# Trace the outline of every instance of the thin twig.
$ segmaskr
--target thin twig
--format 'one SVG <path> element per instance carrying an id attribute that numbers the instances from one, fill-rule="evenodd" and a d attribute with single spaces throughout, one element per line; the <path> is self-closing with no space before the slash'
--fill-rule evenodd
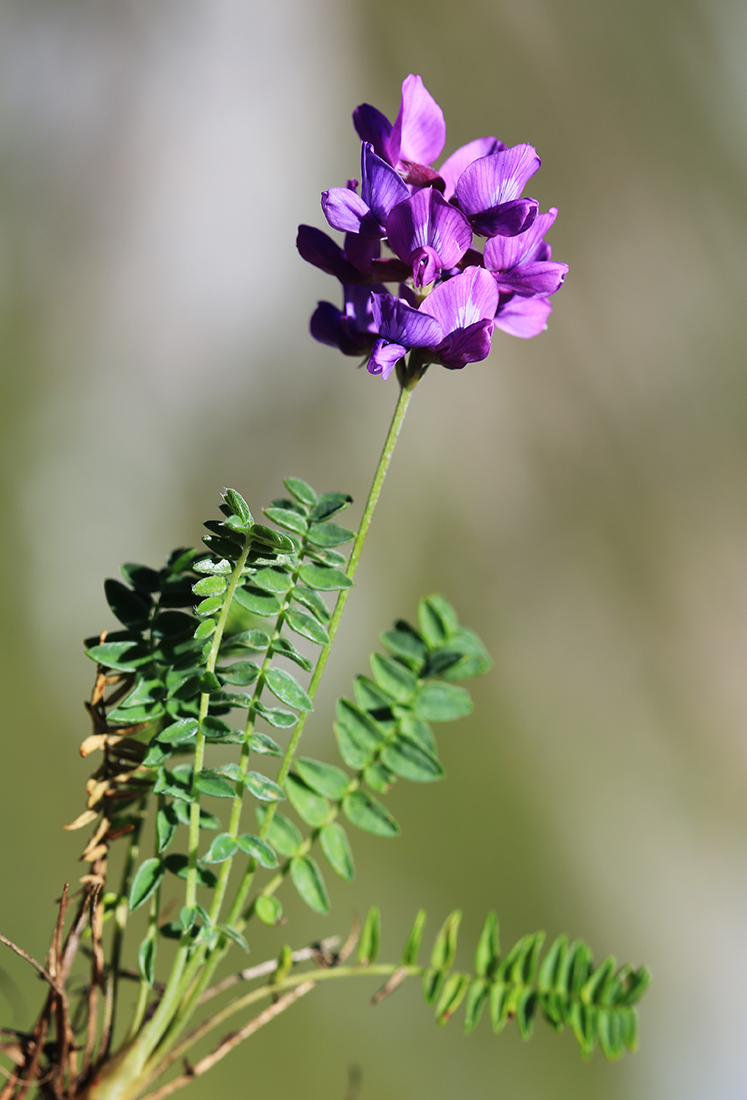
<path id="1" fill-rule="evenodd" d="M 371 1006 L 375 1006 L 395 991 L 398 986 L 403 982 L 408 975 L 408 969 L 405 967 L 399 967 L 391 976 L 382 988 L 373 995 L 369 1002 Z"/>
<path id="2" fill-rule="evenodd" d="M 0 933 L 0 941 L 10 948 L 21 957 L 31 964 L 41 975 L 48 983 L 55 992 L 60 992 L 55 980 L 46 968 L 39 963 L 30 955 L 24 950 Z"/>
<path id="3" fill-rule="evenodd" d="M 277 969 L 278 959 L 271 959 L 230 976 L 204 991 L 197 1003 L 201 1004 L 207 1001 L 242 981 L 249 981 L 272 973 Z M 326 951 L 336 947 L 340 941 L 340 937 L 334 936 L 323 940 L 320 944 L 300 949 L 292 953 L 291 958 L 294 963 L 307 961 L 315 957 L 319 948 Z M 342 950 L 340 955 L 342 959 Z"/>
<path id="4" fill-rule="evenodd" d="M 170 1082 L 146 1096 L 143 1100 L 161 1100 L 205 1073 L 239 1044 L 281 1013 L 292 1004 L 314 988 L 315 981 L 309 980 L 286 994 L 251 1020 L 240 1030 L 226 1037 L 213 1052 L 191 1067 L 189 1071 L 175 1078 Z"/>

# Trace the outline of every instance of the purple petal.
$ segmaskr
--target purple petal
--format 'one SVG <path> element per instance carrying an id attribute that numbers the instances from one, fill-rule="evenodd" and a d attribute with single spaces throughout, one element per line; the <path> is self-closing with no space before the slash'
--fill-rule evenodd
<path id="1" fill-rule="evenodd" d="M 386 234 L 391 248 L 401 259 L 413 264 L 419 262 L 422 248 L 431 248 L 437 253 L 439 267 L 448 268 L 453 267 L 472 243 L 472 229 L 463 214 L 445 201 L 439 193 L 431 188 L 425 188 L 393 208 L 386 222 Z"/>
<path id="2" fill-rule="evenodd" d="M 380 239 L 348 232 L 345 237 L 344 252 L 345 258 L 351 262 L 357 270 L 363 273 L 370 273 L 373 260 L 380 255 Z"/>
<path id="3" fill-rule="evenodd" d="M 547 327 L 547 319 L 552 311 L 551 303 L 545 299 L 535 298 L 524 298 L 516 296 L 499 309 L 495 322 L 496 327 L 512 335 L 522 338 L 530 338 L 537 335 Z"/>
<path id="4" fill-rule="evenodd" d="M 454 195 L 459 178 L 466 168 L 475 160 L 506 149 L 505 144 L 493 137 L 485 137 L 474 140 L 456 150 L 444 163 L 438 171 L 445 184 L 444 196 L 448 200 Z"/>
<path id="5" fill-rule="evenodd" d="M 439 254 L 432 248 L 427 246 L 413 250 L 410 256 L 410 262 L 412 266 L 414 284 L 418 289 L 428 285 L 435 280 L 441 267 Z"/>
<path id="6" fill-rule="evenodd" d="M 388 149 L 392 126 L 388 119 L 374 107 L 368 104 L 361 104 L 353 113 L 354 126 L 362 141 L 370 143 L 377 155 L 388 161 L 390 160 Z"/>
<path id="7" fill-rule="evenodd" d="M 529 229 L 517 235 L 509 236 L 495 236 L 486 242 L 485 251 L 485 266 L 494 271 L 508 271 L 522 263 L 546 258 L 539 255 L 543 243 L 542 239 L 554 222 L 558 208 L 551 208 L 548 213 L 538 215 Z"/>
<path id="8" fill-rule="evenodd" d="M 308 262 L 339 279 L 344 284 L 363 284 L 376 281 L 358 271 L 345 257 L 342 250 L 329 236 L 314 227 L 300 225 L 298 231 L 296 245 L 301 256 Z"/>
<path id="9" fill-rule="evenodd" d="M 435 287 L 425 300 L 420 308 L 421 312 L 429 313 L 439 321 L 445 333 L 449 334 L 458 329 L 465 329 L 479 321 L 494 318 L 498 304 L 499 296 L 495 280 L 491 273 L 480 267 L 469 267 L 462 273 Z"/>
<path id="10" fill-rule="evenodd" d="M 396 343 L 389 343 L 381 338 L 375 342 L 367 366 L 368 372 L 374 375 L 380 375 L 383 380 L 387 379 L 399 360 L 407 353 L 408 348 Z"/>
<path id="11" fill-rule="evenodd" d="M 413 308 L 404 301 L 388 294 L 372 294 L 372 310 L 376 327 L 379 333 L 391 341 L 404 344 L 408 347 L 427 347 L 439 345 L 444 336 L 444 331 L 439 321 L 432 316 Z"/>
<path id="12" fill-rule="evenodd" d="M 474 231 L 480 235 L 491 238 L 497 235 L 510 237 L 527 231 L 536 219 L 539 209 L 539 205 L 537 201 L 531 198 L 519 198 L 499 205 L 484 212 L 468 216 Z"/>
<path id="13" fill-rule="evenodd" d="M 481 320 L 461 331 L 457 332 L 453 338 L 446 341 L 445 346 L 438 350 L 438 359 L 441 364 L 449 369 L 462 369 L 467 363 L 481 361 L 487 358 L 490 351 L 491 339 L 494 327 L 494 320 Z"/>
<path id="14" fill-rule="evenodd" d="M 348 317 L 330 303 L 320 301 L 310 321 L 311 335 L 320 342 L 337 347 L 343 354 L 359 357 L 369 352 L 375 337 L 373 333 L 357 330 Z"/>
<path id="15" fill-rule="evenodd" d="M 531 145 L 521 144 L 475 160 L 464 171 L 456 184 L 456 194 L 461 209 L 468 214 L 478 214 L 519 197 L 527 181 L 540 167 L 540 159 Z"/>
<path id="16" fill-rule="evenodd" d="M 523 296 L 544 297 L 556 293 L 562 284 L 569 266 L 558 262 L 531 262 L 522 264 L 510 271 L 494 273 L 495 283 L 501 292 L 514 292 Z"/>
<path id="17" fill-rule="evenodd" d="M 376 225 L 367 202 L 354 191 L 347 188 L 336 187 L 323 192 L 321 200 L 322 209 L 330 226 L 343 232 L 359 233 Z M 365 234 L 371 236 L 376 235 L 375 231 Z"/>
<path id="18" fill-rule="evenodd" d="M 364 143 L 361 150 L 362 172 L 362 196 L 378 222 L 384 224 L 391 209 L 398 203 L 409 198 L 409 190 L 399 175 L 388 163 L 375 153 L 370 143 Z"/>
<path id="19" fill-rule="evenodd" d="M 390 135 L 388 145 L 391 162 L 396 164 L 400 160 L 420 165 L 430 165 L 440 154 L 445 143 L 446 129 L 442 110 L 424 87 L 421 77 L 411 74 L 403 82 L 400 109 Z"/>

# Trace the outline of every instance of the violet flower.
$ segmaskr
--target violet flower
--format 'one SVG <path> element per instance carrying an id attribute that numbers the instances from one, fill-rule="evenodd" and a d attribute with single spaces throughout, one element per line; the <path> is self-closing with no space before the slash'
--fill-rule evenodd
<path id="1" fill-rule="evenodd" d="M 553 223 L 557 214 L 557 208 L 551 208 L 549 213 L 538 215 L 530 228 L 524 232 L 512 237 L 496 236 L 486 242 L 484 253 L 484 266 L 492 272 L 500 292 L 513 293 L 527 297 L 547 297 L 559 289 L 568 271 L 568 265 L 551 260 L 551 247 L 542 239 Z"/>
<path id="2" fill-rule="evenodd" d="M 414 308 L 403 299 L 386 294 L 372 294 L 372 309 L 376 326 L 382 338 L 375 343 L 367 367 L 369 372 L 387 378 L 398 361 L 411 349 L 418 348 L 423 365 L 437 362 L 450 369 L 461 369 L 469 362 L 481 361 L 488 356 L 499 295 L 493 276 L 483 268 L 469 267 L 462 273 L 436 286 L 418 308 Z"/>
<path id="3" fill-rule="evenodd" d="M 476 160 L 506 149 L 505 144 L 494 137 L 477 138 L 456 150 L 442 165 L 438 170 L 439 174 L 445 185 L 444 198 L 449 200 L 454 196 L 458 180 L 467 167 Z"/>
<path id="4" fill-rule="evenodd" d="M 386 233 L 389 245 L 398 257 L 410 265 L 415 286 L 421 287 L 434 281 L 440 270 L 452 268 L 462 257 L 472 243 L 472 229 L 462 213 L 443 199 L 439 192 L 431 188 L 424 188 L 393 207 L 386 221 Z"/>
<path id="5" fill-rule="evenodd" d="M 363 141 L 371 143 L 376 154 L 397 170 L 407 183 L 420 186 L 438 179 L 438 174 L 428 167 L 440 154 L 445 143 L 446 129 L 442 110 L 424 86 L 421 77 L 411 74 L 403 81 L 401 103 L 394 125 L 380 112 L 369 104 L 361 104 L 353 113 L 354 127 Z"/>
<path id="6" fill-rule="evenodd" d="M 532 225 L 538 213 L 539 206 L 535 199 L 519 197 L 527 181 L 540 167 L 540 159 L 532 146 L 524 144 L 512 147 L 475 160 L 465 168 L 457 182 L 455 192 L 459 207 L 467 216 L 475 232 L 483 236 L 513 236 L 526 230 Z"/>
<path id="7" fill-rule="evenodd" d="M 346 188 L 332 188 L 322 193 L 322 208 L 329 224 L 334 228 L 347 233 L 354 233 L 364 237 L 380 239 L 385 236 L 385 224 L 392 207 L 409 198 L 409 189 L 395 170 L 385 161 L 375 153 L 372 143 L 363 142 L 361 149 L 361 195 L 357 194 L 355 181 L 350 181 Z"/>

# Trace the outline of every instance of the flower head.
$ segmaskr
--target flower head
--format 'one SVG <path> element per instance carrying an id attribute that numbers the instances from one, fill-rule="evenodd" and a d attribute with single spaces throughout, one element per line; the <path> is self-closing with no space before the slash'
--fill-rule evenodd
<path id="1" fill-rule="evenodd" d="M 544 237 L 557 216 L 556 207 L 541 215 L 537 201 L 522 194 L 541 161 L 532 145 L 521 144 L 508 148 L 494 136 L 478 138 L 462 146 L 435 167 L 446 142 L 444 115 L 419 76 L 411 74 L 403 81 L 400 107 L 394 124 L 372 105 L 361 104 L 352 117 L 361 141 L 361 180 L 322 192 L 322 210 L 331 228 L 345 234 L 342 247 L 317 228 L 300 226 L 297 244 L 303 258 L 336 278 L 343 286 L 343 309 L 320 301 L 310 323 L 313 337 L 350 355 L 367 355 L 369 372 L 386 379 L 399 362 L 409 356 L 398 375 L 402 383 L 419 377 L 431 362 L 454 370 L 487 358 L 495 329 L 525 339 L 544 331 L 551 310 L 550 298 L 562 285 L 568 266 L 555 260 Z M 483 253 L 473 246 L 473 234 L 486 238 Z M 400 284 L 397 294 L 387 292 L 388 283 Z"/>

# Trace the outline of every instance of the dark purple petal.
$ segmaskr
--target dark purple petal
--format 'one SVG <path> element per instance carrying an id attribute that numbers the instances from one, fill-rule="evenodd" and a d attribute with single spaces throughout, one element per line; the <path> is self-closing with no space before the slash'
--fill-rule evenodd
<path id="1" fill-rule="evenodd" d="M 539 208 L 538 202 L 531 198 L 519 198 L 499 205 L 484 212 L 469 216 L 470 224 L 477 234 L 491 238 L 497 235 L 510 237 L 527 231 L 536 219 Z"/>
<path id="2" fill-rule="evenodd" d="M 445 201 L 439 193 L 431 188 L 425 188 L 393 208 L 386 222 L 386 233 L 390 247 L 402 259 L 413 265 L 413 275 L 417 274 L 416 267 L 422 257 L 422 249 L 429 248 L 436 252 L 438 260 L 437 267 L 448 268 L 453 267 L 472 243 L 472 229 L 463 214 Z"/>
<path id="3" fill-rule="evenodd" d="M 399 170 L 405 183 L 409 184 L 413 190 L 428 186 L 443 193 L 445 184 L 439 173 L 428 166 L 408 161 L 399 161 Z"/>
<path id="4" fill-rule="evenodd" d="M 308 262 L 339 279 L 343 284 L 363 284 L 376 281 L 358 271 L 345 257 L 341 248 L 327 235 L 314 227 L 302 225 L 299 227 L 296 244 L 300 255 Z"/>
<path id="5" fill-rule="evenodd" d="M 337 347 L 345 355 L 360 357 L 369 352 L 375 339 L 375 333 L 357 330 L 355 326 L 349 323 L 349 318 L 329 302 L 319 302 L 310 322 L 311 335 L 320 342 Z"/>
<path id="6" fill-rule="evenodd" d="M 399 175 L 388 163 L 375 153 L 370 143 L 364 143 L 361 150 L 362 173 L 362 197 L 376 218 L 383 226 L 392 207 L 409 197 L 409 190 Z"/>
<path id="7" fill-rule="evenodd" d="M 532 262 L 522 264 L 507 272 L 495 272 L 494 277 L 499 290 L 503 292 L 514 292 L 523 296 L 545 297 L 555 293 L 561 287 L 568 270 L 568 265 L 557 262 Z"/>
<path id="8" fill-rule="evenodd" d="M 456 186 L 456 195 L 461 209 L 469 215 L 481 213 L 519 197 L 527 181 L 540 167 L 540 159 L 531 145 L 521 144 L 475 160 L 463 171 Z"/>
<path id="9" fill-rule="evenodd" d="M 395 164 L 399 161 L 405 161 L 420 165 L 430 165 L 440 154 L 445 143 L 446 129 L 442 110 L 424 87 L 421 77 L 411 74 L 403 82 L 400 108 L 388 141 L 388 149 L 391 163 Z"/>
<path id="10" fill-rule="evenodd" d="M 514 296 L 505 305 L 501 306 L 495 319 L 495 326 L 507 333 L 522 338 L 530 338 L 537 335 L 547 327 L 547 319 L 552 311 L 551 303 L 545 299 Z"/>
<path id="11" fill-rule="evenodd" d="M 353 120 L 355 128 L 362 141 L 371 143 L 377 155 L 391 163 L 388 150 L 390 136 L 392 131 L 392 126 L 388 119 L 374 107 L 368 104 L 361 104 L 353 113 Z"/>
<path id="12" fill-rule="evenodd" d="M 344 257 L 351 262 L 357 270 L 363 273 L 370 273 L 373 260 L 380 255 L 380 239 L 347 232 L 345 239 L 344 250 Z"/>
<path id="13" fill-rule="evenodd" d="M 399 283 L 406 279 L 412 274 L 409 266 L 396 258 L 388 259 L 374 259 L 371 266 L 372 282 L 395 282 Z"/>
<path id="14" fill-rule="evenodd" d="M 381 338 L 375 342 L 367 366 L 368 372 L 374 375 L 380 375 L 383 380 L 387 379 L 399 360 L 407 354 L 408 348 L 396 343 L 389 343 Z"/>
<path id="15" fill-rule="evenodd" d="M 408 347 L 425 347 L 436 346 L 443 340 L 445 333 L 440 323 L 433 316 L 413 308 L 404 301 L 388 294 L 374 294 L 372 296 L 372 310 L 377 331 L 388 340 L 403 344 Z"/>
<path id="16" fill-rule="evenodd" d="M 481 320 L 458 332 L 451 338 L 447 338 L 442 347 L 437 350 L 439 362 L 449 369 L 462 369 L 467 363 L 481 361 L 487 358 L 490 351 L 491 339 L 494 328 L 494 320 Z"/>
<path id="17" fill-rule="evenodd" d="M 542 239 L 554 222 L 557 214 L 557 208 L 551 208 L 548 213 L 538 215 L 529 229 L 517 235 L 509 236 L 495 236 L 486 242 L 485 251 L 485 266 L 494 271 L 508 271 L 526 262 L 548 258 L 539 254 L 548 248 L 542 249 Z"/>
<path id="18" fill-rule="evenodd" d="M 454 195 L 457 183 L 464 170 L 475 160 L 506 149 L 506 145 L 494 137 L 486 137 L 476 139 L 456 150 L 444 163 L 439 170 L 439 174 L 444 181 L 445 185 L 444 197 L 448 200 Z"/>
<path id="19" fill-rule="evenodd" d="M 322 193 L 321 203 L 324 214 L 330 226 L 343 232 L 360 233 L 369 236 L 381 236 L 377 220 L 373 217 L 367 202 L 354 191 L 347 188 L 336 187 Z"/>
<path id="20" fill-rule="evenodd" d="M 495 315 L 499 300 L 498 289 L 493 276 L 483 268 L 470 267 L 460 274 L 435 287 L 421 305 L 420 311 L 428 313 L 439 321 L 445 333 L 449 334 L 458 329 L 465 329 L 479 321 L 492 319 Z"/>

